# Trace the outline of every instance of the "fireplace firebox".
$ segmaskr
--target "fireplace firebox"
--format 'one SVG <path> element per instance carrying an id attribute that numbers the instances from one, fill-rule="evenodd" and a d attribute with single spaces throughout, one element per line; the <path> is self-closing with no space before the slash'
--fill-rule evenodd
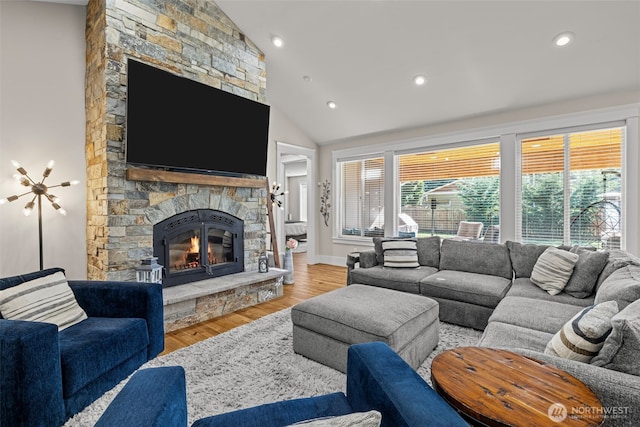
<path id="1" fill-rule="evenodd" d="M 243 237 L 244 221 L 234 216 L 222 211 L 208 209 L 199 209 L 185 212 L 175 215 L 160 222 L 153 227 L 153 240 L 154 256 L 158 257 L 158 263 L 164 266 L 163 279 L 163 287 L 167 287 L 206 279 L 244 271 L 244 248 Z"/>

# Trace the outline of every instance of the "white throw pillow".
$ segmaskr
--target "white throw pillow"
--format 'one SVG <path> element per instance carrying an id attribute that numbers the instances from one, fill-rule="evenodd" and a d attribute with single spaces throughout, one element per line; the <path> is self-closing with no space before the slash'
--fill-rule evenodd
<path id="1" fill-rule="evenodd" d="M 533 268 L 530 278 L 531 282 L 535 284 L 552 295 L 556 295 L 560 293 L 567 284 L 573 272 L 574 267 L 579 257 L 578 254 L 552 247 L 549 247 L 540 255 Z"/>
<path id="2" fill-rule="evenodd" d="M 340 416 L 319 418 L 315 419 L 302 421 L 291 425 L 292 426 L 317 427 L 379 427 L 381 423 L 381 416 L 380 412 L 373 410 L 366 412 L 358 412 Z"/>
<path id="3" fill-rule="evenodd" d="M 417 244 L 416 240 L 410 239 L 390 239 L 388 240 L 382 240 L 382 249 L 384 261 L 384 267 L 415 268 L 419 267 L 417 248 Z"/>
<path id="4" fill-rule="evenodd" d="M 615 300 L 602 303 L 587 307 L 577 314 L 570 320 L 554 335 L 545 348 L 545 354 L 588 363 L 599 353 L 612 330 L 612 317 L 618 313 L 618 306 Z"/>
<path id="5" fill-rule="evenodd" d="M 5 319 L 33 321 L 55 323 L 60 331 L 87 318 L 85 311 L 79 306 L 73 293 L 63 273 L 59 271 L 53 274 L 38 278 L 0 291 L 0 312 Z"/>

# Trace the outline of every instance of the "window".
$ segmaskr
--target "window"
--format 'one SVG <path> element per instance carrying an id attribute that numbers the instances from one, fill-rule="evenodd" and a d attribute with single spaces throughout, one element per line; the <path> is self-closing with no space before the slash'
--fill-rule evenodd
<path id="1" fill-rule="evenodd" d="M 481 222 L 485 232 L 491 226 L 499 226 L 499 213 L 500 151 L 499 142 L 492 140 L 483 142 L 475 142 L 471 145 L 400 155 L 398 156 L 399 172 L 399 196 L 401 211 L 398 221 L 398 231 L 400 235 L 439 235 L 446 238 L 455 236 L 461 221 Z"/>
<path id="2" fill-rule="evenodd" d="M 518 207 L 520 211 L 517 217 L 521 241 L 528 243 L 537 243 L 555 245 L 565 244 L 569 245 L 592 246 L 596 248 L 619 248 L 622 222 L 622 193 L 621 162 L 625 136 L 625 127 L 610 127 L 602 129 L 573 130 L 539 135 L 526 135 L 520 138 L 521 157 Z"/>
<path id="3" fill-rule="evenodd" d="M 338 162 L 340 177 L 341 189 L 340 236 L 384 236 L 384 157 Z"/>

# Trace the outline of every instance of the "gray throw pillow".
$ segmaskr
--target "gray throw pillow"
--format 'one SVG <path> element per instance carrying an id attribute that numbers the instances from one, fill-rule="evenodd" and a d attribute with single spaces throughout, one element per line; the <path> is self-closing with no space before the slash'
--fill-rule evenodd
<path id="1" fill-rule="evenodd" d="M 438 268 L 440 263 L 440 250 L 441 240 L 439 236 L 433 236 L 431 237 L 421 237 L 417 238 L 418 261 L 421 266 L 426 266 Z"/>
<path id="2" fill-rule="evenodd" d="M 632 265 L 628 265 L 615 271 L 605 280 L 597 291 L 594 302 L 598 303 L 606 301 L 615 300 L 618 304 L 620 310 L 624 310 L 628 305 L 640 298 L 640 266 Z"/>
<path id="3" fill-rule="evenodd" d="M 640 373 L 640 363 L 638 363 L 638 356 L 640 353 L 640 300 L 638 300 L 628 306 L 612 318 L 612 332 L 607 338 L 600 352 L 592 359 L 591 364 L 602 367 L 638 376 Z"/>
<path id="4" fill-rule="evenodd" d="M 375 251 L 378 264 L 383 264 L 384 260 L 382 246 L 382 240 L 385 238 L 379 237 L 373 237 L 374 249 Z"/>
<path id="5" fill-rule="evenodd" d="M 592 294 L 596 284 L 598 277 L 608 260 L 609 253 L 605 251 L 594 251 L 576 248 L 573 248 L 569 251 L 578 254 L 578 259 L 574 267 L 573 273 L 563 291 L 576 298 L 586 298 Z"/>
<path id="6" fill-rule="evenodd" d="M 525 244 L 507 240 L 506 245 L 509 251 L 509 254 L 514 273 L 516 278 L 526 277 L 527 278 L 531 277 L 532 271 L 539 257 L 549 246 L 547 245 Z"/>

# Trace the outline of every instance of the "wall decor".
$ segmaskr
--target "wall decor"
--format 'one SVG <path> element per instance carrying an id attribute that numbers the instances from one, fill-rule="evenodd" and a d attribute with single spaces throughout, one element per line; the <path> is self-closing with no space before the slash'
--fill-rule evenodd
<path id="1" fill-rule="evenodd" d="M 325 226 L 329 227 L 330 207 L 331 207 L 330 200 L 330 189 L 331 189 L 329 180 L 325 178 L 325 180 L 322 184 L 322 189 L 321 202 L 320 213 L 323 215 L 324 219 Z"/>

